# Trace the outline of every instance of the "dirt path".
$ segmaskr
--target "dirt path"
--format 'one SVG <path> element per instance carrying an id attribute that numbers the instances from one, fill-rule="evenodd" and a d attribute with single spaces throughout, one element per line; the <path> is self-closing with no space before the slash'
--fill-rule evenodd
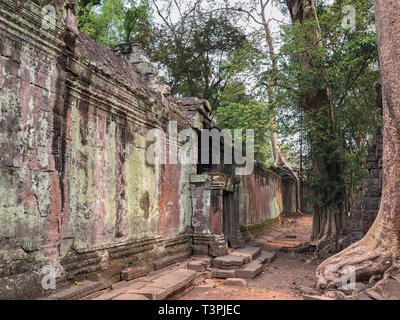
<path id="1" fill-rule="evenodd" d="M 308 241 L 311 232 L 312 216 L 304 216 L 297 218 L 286 218 L 282 219 L 279 226 L 269 230 L 254 239 L 262 243 L 263 250 L 273 250 L 277 252 L 277 258 L 271 263 L 266 266 L 262 274 L 251 280 L 247 280 L 247 285 L 243 287 L 223 285 L 224 280 L 207 279 L 179 298 L 179 300 L 292 300 L 302 300 L 298 286 L 311 287 L 314 285 L 316 268 L 321 263 L 323 259 L 315 259 L 312 254 L 298 253 L 285 253 L 278 250 L 283 247 L 291 247 Z"/>

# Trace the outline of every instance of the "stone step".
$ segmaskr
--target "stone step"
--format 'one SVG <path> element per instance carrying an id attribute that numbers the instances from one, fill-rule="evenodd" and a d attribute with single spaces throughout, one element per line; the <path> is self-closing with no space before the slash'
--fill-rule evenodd
<path id="1" fill-rule="evenodd" d="M 68 288 L 64 289 L 49 296 L 47 299 L 52 300 L 78 300 L 90 295 L 100 290 L 104 289 L 104 285 L 102 283 L 85 280 L 78 285 L 74 285 Z"/>
<path id="2" fill-rule="evenodd" d="M 250 261 L 249 257 L 245 255 L 234 255 L 230 254 L 230 255 L 223 256 L 215 258 L 212 261 L 212 267 L 219 269 L 236 269 L 242 266 Z"/>
<path id="3" fill-rule="evenodd" d="M 253 246 L 248 246 L 250 247 L 246 247 L 239 249 L 238 249 L 230 253 L 230 255 L 248 257 L 250 261 L 252 261 L 256 259 L 261 253 L 261 248 Z"/>
<path id="4" fill-rule="evenodd" d="M 207 267 L 202 261 L 194 260 L 196 261 L 192 261 L 188 262 L 188 269 L 191 270 L 202 273 L 203 272 L 204 272 Z"/>
<path id="5" fill-rule="evenodd" d="M 276 257 L 276 252 L 274 251 L 262 251 L 261 255 L 258 257 L 256 261 L 260 261 L 263 264 L 269 263 L 273 262 L 273 261 Z"/>
<path id="6" fill-rule="evenodd" d="M 212 257 L 208 256 L 200 255 L 196 255 L 191 257 L 191 261 L 188 262 L 188 264 L 187 268 L 194 271 L 202 273 L 203 272 L 209 267 L 211 263 Z"/>
<path id="7" fill-rule="evenodd" d="M 263 269 L 263 265 L 261 262 L 257 261 L 252 261 L 243 268 L 241 269 L 237 269 L 236 272 L 236 278 L 251 279 L 255 278 L 255 277 L 261 273 Z"/>
<path id="8" fill-rule="evenodd" d="M 126 288 L 126 292 L 130 294 L 135 294 L 142 295 L 146 297 L 151 300 L 162 300 L 175 294 L 183 290 L 191 285 L 198 275 L 198 273 L 192 270 L 184 269 L 178 269 L 166 274 L 160 276 L 152 281 L 147 285 L 139 289 L 130 287 Z"/>
<path id="9" fill-rule="evenodd" d="M 236 269 L 212 269 L 212 276 L 213 278 L 222 279 L 232 278 L 236 278 Z"/>
<path id="10" fill-rule="evenodd" d="M 248 247 L 234 251 L 229 255 L 220 257 L 213 259 L 212 264 L 213 267 L 211 273 L 213 278 L 224 279 L 232 278 L 253 279 L 262 272 L 264 263 L 270 263 L 276 258 L 276 252 L 272 251 L 263 251 L 258 247 Z"/>

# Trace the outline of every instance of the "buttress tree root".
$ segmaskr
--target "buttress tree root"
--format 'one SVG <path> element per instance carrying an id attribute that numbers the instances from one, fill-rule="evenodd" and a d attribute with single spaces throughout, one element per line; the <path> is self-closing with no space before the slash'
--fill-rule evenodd
<path id="1" fill-rule="evenodd" d="M 383 116 L 384 138 L 383 167 L 383 190 L 380 210 L 375 222 L 367 234 L 363 239 L 322 263 L 317 270 L 317 286 L 322 289 L 339 288 L 347 275 L 343 267 L 350 266 L 354 268 L 357 281 L 368 280 L 372 277 L 381 279 L 378 285 L 384 283 L 390 276 L 399 272 L 400 234 L 400 72 L 400 2 L 396 0 L 375 0 L 375 9 L 383 98 Z"/>

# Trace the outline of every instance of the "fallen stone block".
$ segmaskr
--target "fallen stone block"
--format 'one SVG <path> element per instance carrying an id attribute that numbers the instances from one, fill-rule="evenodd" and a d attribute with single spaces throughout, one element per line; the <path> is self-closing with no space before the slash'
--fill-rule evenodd
<path id="1" fill-rule="evenodd" d="M 190 270 L 191 270 L 202 273 L 206 268 L 206 267 L 202 261 L 190 261 L 188 264 L 187 268 Z"/>
<path id="2" fill-rule="evenodd" d="M 225 255 L 227 256 L 218 257 L 212 260 L 212 266 L 216 268 L 223 269 L 235 269 L 249 262 L 249 257 L 245 256 L 235 255 Z"/>
<path id="3" fill-rule="evenodd" d="M 207 279 L 197 286 L 197 288 L 203 288 L 207 289 L 212 288 L 216 285 L 215 284 L 211 279 Z"/>
<path id="4" fill-rule="evenodd" d="M 220 279 L 235 278 L 236 276 L 236 270 L 226 269 L 213 269 L 212 272 L 212 277 L 215 278 Z"/>
<path id="5" fill-rule="evenodd" d="M 250 261 L 255 260 L 261 253 L 261 249 L 258 247 L 246 247 L 244 248 L 238 249 L 231 253 L 231 255 L 243 256 L 248 257 Z"/>
<path id="6" fill-rule="evenodd" d="M 259 261 L 263 264 L 268 263 L 272 263 L 273 261 L 276 257 L 276 252 L 274 251 L 262 251 L 260 257 L 256 260 Z"/>
<path id="7" fill-rule="evenodd" d="M 246 280 L 238 278 L 227 278 L 224 282 L 223 284 L 229 286 L 234 286 L 245 287 L 247 284 Z"/>
<path id="8" fill-rule="evenodd" d="M 236 278 L 252 279 L 254 278 L 261 273 L 263 269 L 263 265 L 258 261 L 253 261 L 244 267 L 244 268 L 236 270 Z"/>

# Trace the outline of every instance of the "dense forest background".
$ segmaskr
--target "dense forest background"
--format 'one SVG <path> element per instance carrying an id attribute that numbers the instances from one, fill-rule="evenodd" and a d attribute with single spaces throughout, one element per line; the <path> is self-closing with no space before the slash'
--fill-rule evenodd
<path id="1" fill-rule="evenodd" d="M 366 150 L 381 121 L 381 112 L 377 106 L 377 86 L 379 78 L 378 54 L 372 0 L 349 0 L 313 1 L 312 16 L 296 17 L 292 4 L 297 1 L 249 0 L 245 1 L 171 0 L 79 0 L 78 19 L 80 29 L 97 42 L 112 49 L 117 43 L 130 42 L 141 44 L 160 71 L 160 77 L 171 87 L 173 95 L 208 99 L 214 108 L 213 114 L 221 128 L 255 129 L 257 159 L 269 166 L 285 166 L 296 173 L 302 181 L 308 181 L 313 189 L 318 191 L 312 199 L 315 208 L 328 208 L 333 212 L 346 212 L 357 195 L 361 181 L 369 174 L 364 166 Z M 355 8 L 355 25 L 346 24 L 346 5 Z"/>

